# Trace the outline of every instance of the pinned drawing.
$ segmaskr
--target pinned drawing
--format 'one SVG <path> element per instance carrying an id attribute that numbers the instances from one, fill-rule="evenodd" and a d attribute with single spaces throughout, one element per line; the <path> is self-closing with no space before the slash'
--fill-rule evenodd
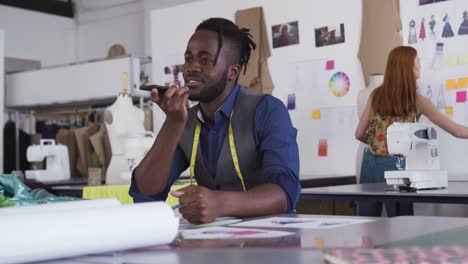
<path id="1" fill-rule="evenodd" d="M 449 17 L 447 13 L 446 13 L 443 19 L 443 22 L 445 22 L 443 29 L 442 36 L 444 38 L 449 38 L 454 36 L 454 34 L 452 28 L 452 27 L 449 21 Z"/>
<path id="2" fill-rule="evenodd" d="M 468 34 L 468 13 L 466 9 L 463 13 L 463 20 L 458 31 L 458 35 L 464 35 Z"/>
<path id="3" fill-rule="evenodd" d="M 436 22 L 435 20 L 435 16 L 433 15 L 432 14 L 429 22 L 430 34 L 431 38 L 435 40 L 436 39 L 435 28 Z"/>
<path id="4" fill-rule="evenodd" d="M 294 110 L 296 107 L 296 95 L 294 94 L 288 94 L 287 105 L 287 109 L 290 110 Z"/>
<path id="5" fill-rule="evenodd" d="M 329 83 L 329 88 L 331 93 L 337 97 L 341 97 L 345 96 L 348 92 L 350 88 L 350 80 L 347 74 L 343 72 L 337 72 L 330 78 Z"/>
<path id="6" fill-rule="evenodd" d="M 421 24 L 420 28 L 419 37 L 423 42 L 426 37 L 425 22 L 425 18 L 423 18 L 425 17 L 421 18 Z"/>
<path id="7" fill-rule="evenodd" d="M 345 33 L 344 24 L 342 23 L 338 25 L 327 26 L 315 29 L 315 35 L 316 47 L 320 47 L 324 46 L 337 44 L 346 42 L 345 41 Z"/>
<path id="8" fill-rule="evenodd" d="M 446 98 L 444 86 L 443 84 L 440 84 L 440 86 L 438 90 L 438 93 L 435 104 L 439 110 L 443 110 L 446 109 L 446 101 L 445 96 Z"/>
<path id="9" fill-rule="evenodd" d="M 293 21 L 295 22 L 291 22 L 278 25 L 272 26 L 272 32 L 273 48 L 277 48 L 296 44 L 299 44 L 299 36 L 298 21 Z"/>
<path id="10" fill-rule="evenodd" d="M 442 66 L 444 54 L 444 43 L 440 42 L 436 43 L 435 53 L 434 54 L 431 65 L 431 69 L 436 70 L 440 68 Z"/>
<path id="11" fill-rule="evenodd" d="M 410 23 L 409 24 L 409 30 L 408 43 L 409 45 L 416 44 L 417 42 L 417 38 L 416 31 L 415 26 L 416 28 L 416 24 L 414 20 L 415 19 L 411 19 Z"/>

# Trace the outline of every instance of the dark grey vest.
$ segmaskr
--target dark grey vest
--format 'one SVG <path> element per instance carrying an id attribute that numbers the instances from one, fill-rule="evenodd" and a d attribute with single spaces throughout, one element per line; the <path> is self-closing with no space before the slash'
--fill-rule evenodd
<path id="1" fill-rule="evenodd" d="M 258 103 L 263 96 L 252 93 L 241 87 L 237 95 L 233 110 L 232 124 L 235 146 L 238 157 L 240 168 L 244 179 L 244 183 L 247 190 L 263 183 L 261 157 L 256 147 L 254 137 L 254 123 L 255 111 Z M 232 159 L 228 138 L 229 132 L 227 132 L 219 157 L 216 170 L 216 175 L 209 175 L 208 171 L 205 167 L 199 146 L 197 151 L 194 174 L 197 184 L 213 190 L 236 191 L 242 191 L 242 187 L 241 182 L 236 172 Z M 196 124 L 198 122 L 197 113 L 199 109 L 199 104 L 189 110 L 187 122 L 182 136 L 179 143 L 188 161 L 190 162 Z"/>

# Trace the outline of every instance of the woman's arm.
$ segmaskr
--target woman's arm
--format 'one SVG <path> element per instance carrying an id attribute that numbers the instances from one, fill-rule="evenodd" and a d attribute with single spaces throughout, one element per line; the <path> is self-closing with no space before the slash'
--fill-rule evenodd
<path id="1" fill-rule="evenodd" d="M 468 127 L 463 126 L 454 122 L 449 118 L 441 113 L 432 103 L 430 100 L 418 94 L 416 99 L 417 109 L 431 121 L 435 124 L 455 137 L 462 138 L 468 138 Z"/>
<path id="2" fill-rule="evenodd" d="M 369 126 L 370 122 L 372 107 L 372 97 L 373 93 L 372 92 L 368 99 L 366 106 L 360 118 L 358 126 L 355 132 L 355 138 L 366 144 L 367 144 L 366 137 L 366 132 Z"/>

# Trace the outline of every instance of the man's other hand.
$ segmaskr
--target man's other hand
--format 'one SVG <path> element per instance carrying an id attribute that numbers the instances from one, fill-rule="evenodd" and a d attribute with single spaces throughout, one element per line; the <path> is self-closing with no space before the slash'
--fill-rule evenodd
<path id="1" fill-rule="evenodd" d="M 175 191 L 171 191 L 171 195 L 179 199 L 180 206 L 179 211 L 186 220 L 193 224 L 203 224 L 213 222 L 216 218 L 221 216 L 222 210 L 222 201 L 220 201 L 217 191 L 213 191 L 201 186 L 191 185 Z"/>

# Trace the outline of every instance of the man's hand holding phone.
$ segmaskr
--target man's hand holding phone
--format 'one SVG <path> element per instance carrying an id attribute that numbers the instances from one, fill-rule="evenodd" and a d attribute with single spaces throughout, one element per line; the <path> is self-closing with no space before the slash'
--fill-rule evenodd
<path id="1" fill-rule="evenodd" d="M 188 112 L 187 109 L 189 105 L 188 94 L 189 89 L 185 86 L 181 87 L 174 85 L 170 87 L 152 84 L 150 85 L 144 85 L 139 88 L 142 90 L 151 91 L 151 99 L 154 103 L 158 104 L 160 108 L 164 111 L 167 116 L 167 121 L 174 122 L 182 122 L 185 124 L 187 117 Z"/>

